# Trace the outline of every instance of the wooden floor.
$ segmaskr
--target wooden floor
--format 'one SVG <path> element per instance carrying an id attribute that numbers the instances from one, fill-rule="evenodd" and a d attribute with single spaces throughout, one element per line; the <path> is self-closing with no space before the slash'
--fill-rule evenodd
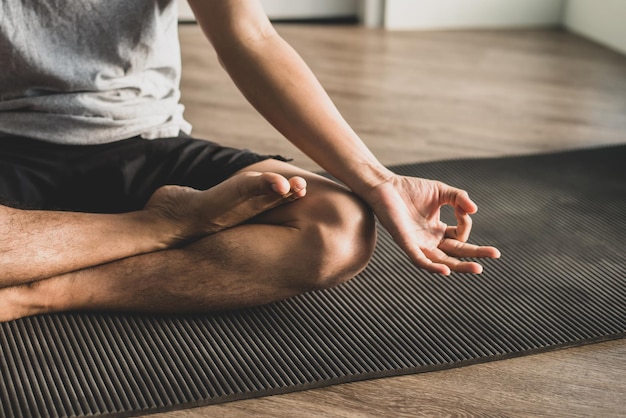
<path id="1" fill-rule="evenodd" d="M 395 32 L 349 27 L 279 25 L 278 30 L 297 49 L 313 69 L 347 119 L 385 165 L 460 157 L 496 156 L 585 147 L 626 142 L 626 57 L 581 38 L 558 30 L 419 32 Z M 369 417 L 392 416 L 503 416 L 515 417 L 546 416 L 626 416 L 626 339 L 445 371 L 346 384 L 303 392 L 154 415 L 158 417 Z M 216 140 L 225 144 L 295 157 L 295 164 L 315 171 L 320 168 L 285 141 L 242 99 L 219 66 L 215 56 L 196 26 L 182 26 L 180 30 L 183 53 L 183 99 L 196 136 Z"/>

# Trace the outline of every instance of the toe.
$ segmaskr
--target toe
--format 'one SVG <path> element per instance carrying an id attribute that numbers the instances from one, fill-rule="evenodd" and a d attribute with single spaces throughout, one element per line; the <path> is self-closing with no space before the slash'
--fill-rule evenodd
<path id="1" fill-rule="evenodd" d="M 298 176 L 296 176 L 289 179 L 290 189 L 292 193 L 291 197 L 295 199 L 303 197 L 306 193 L 307 184 L 305 179 Z"/>
<path id="2" fill-rule="evenodd" d="M 281 196 L 287 195 L 290 192 L 291 186 L 288 180 L 283 176 L 277 173 L 265 172 L 260 175 L 258 180 L 253 187 L 255 188 L 254 192 L 249 196 L 269 195 L 275 193 Z"/>

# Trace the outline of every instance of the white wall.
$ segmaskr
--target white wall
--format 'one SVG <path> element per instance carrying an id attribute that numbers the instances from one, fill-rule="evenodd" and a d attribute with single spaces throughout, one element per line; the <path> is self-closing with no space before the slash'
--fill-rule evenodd
<path id="1" fill-rule="evenodd" d="M 270 18 L 275 19 L 303 19 L 333 17 L 356 16 L 359 6 L 359 0 L 260 0 L 264 8 Z"/>
<path id="2" fill-rule="evenodd" d="M 626 0 L 569 0 L 564 15 L 564 21 L 567 28 L 574 32 L 592 39 L 626 54 Z"/>
<path id="3" fill-rule="evenodd" d="M 268 15 L 272 19 L 305 19 L 331 17 L 337 17 L 356 16 L 360 8 L 360 0 L 261 0 L 264 8 Z M 177 0 L 179 12 L 179 20 L 184 21 L 194 21 L 194 16 L 186 0 Z"/>
<path id="4" fill-rule="evenodd" d="M 194 21 L 195 19 L 192 11 L 187 1 L 188 0 L 177 0 L 178 10 L 179 21 Z"/>
<path id="5" fill-rule="evenodd" d="M 360 7 L 358 11 L 358 17 L 361 24 L 367 27 L 383 27 L 383 20 L 385 4 L 385 0 L 360 0 Z"/>
<path id="6" fill-rule="evenodd" d="M 597 41 L 626 54 L 626 0 L 261 0 L 270 18 L 307 18 L 358 14 L 365 26 L 382 26 L 388 29 L 439 29 L 524 27 L 565 25 L 569 30 Z M 178 0 L 180 20 L 193 20 L 193 15 L 186 0 Z"/>
<path id="7" fill-rule="evenodd" d="M 384 27 L 388 29 L 445 29 L 468 28 L 494 28 L 536 26 L 552 26 L 560 24 L 563 12 L 564 0 L 386 0 L 384 11 Z M 594 3 L 594 0 L 584 0 Z M 625 0 L 615 0 L 626 2 Z"/>

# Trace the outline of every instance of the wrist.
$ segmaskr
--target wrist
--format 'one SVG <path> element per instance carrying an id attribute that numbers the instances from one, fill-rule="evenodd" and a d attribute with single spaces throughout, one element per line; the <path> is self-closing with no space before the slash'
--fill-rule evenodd
<path id="1" fill-rule="evenodd" d="M 152 208 L 148 208 L 129 213 L 130 221 L 132 226 L 130 230 L 135 239 L 139 238 L 138 243 L 140 252 L 150 252 L 168 249 L 173 247 L 185 240 L 183 227 L 159 210 Z"/>
<path id="2" fill-rule="evenodd" d="M 364 198 L 381 185 L 389 182 L 397 175 L 381 164 L 377 162 L 375 163 L 362 163 L 355 167 L 355 171 L 356 175 L 351 176 L 351 180 L 346 183 L 354 193 Z"/>

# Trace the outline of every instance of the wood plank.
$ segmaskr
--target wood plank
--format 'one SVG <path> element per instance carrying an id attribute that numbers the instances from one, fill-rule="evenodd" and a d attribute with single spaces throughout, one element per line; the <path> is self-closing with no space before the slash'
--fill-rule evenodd
<path id="1" fill-rule="evenodd" d="M 305 58 L 348 121 L 386 165 L 448 158 L 504 155 L 624 142 L 626 129 L 626 96 L 625 57 L 568 33 L 553 30 L 421 32 L 397 32 L 351 27 L 305 26 L 279 26 L 280 32 Z M 187 117 L 195 125 L 195 135 L 212 138 L 237 147 L 252 147 L 263 152 L 287 154 L 296 158 L 297 165 L 316 170 L 316 165 L 280 137 L 245 101 L 220 67 L 213 52 L 194 26 L 182 26 L 181 39 L 184 46 L 183 101 L 187 106 Z"/>

